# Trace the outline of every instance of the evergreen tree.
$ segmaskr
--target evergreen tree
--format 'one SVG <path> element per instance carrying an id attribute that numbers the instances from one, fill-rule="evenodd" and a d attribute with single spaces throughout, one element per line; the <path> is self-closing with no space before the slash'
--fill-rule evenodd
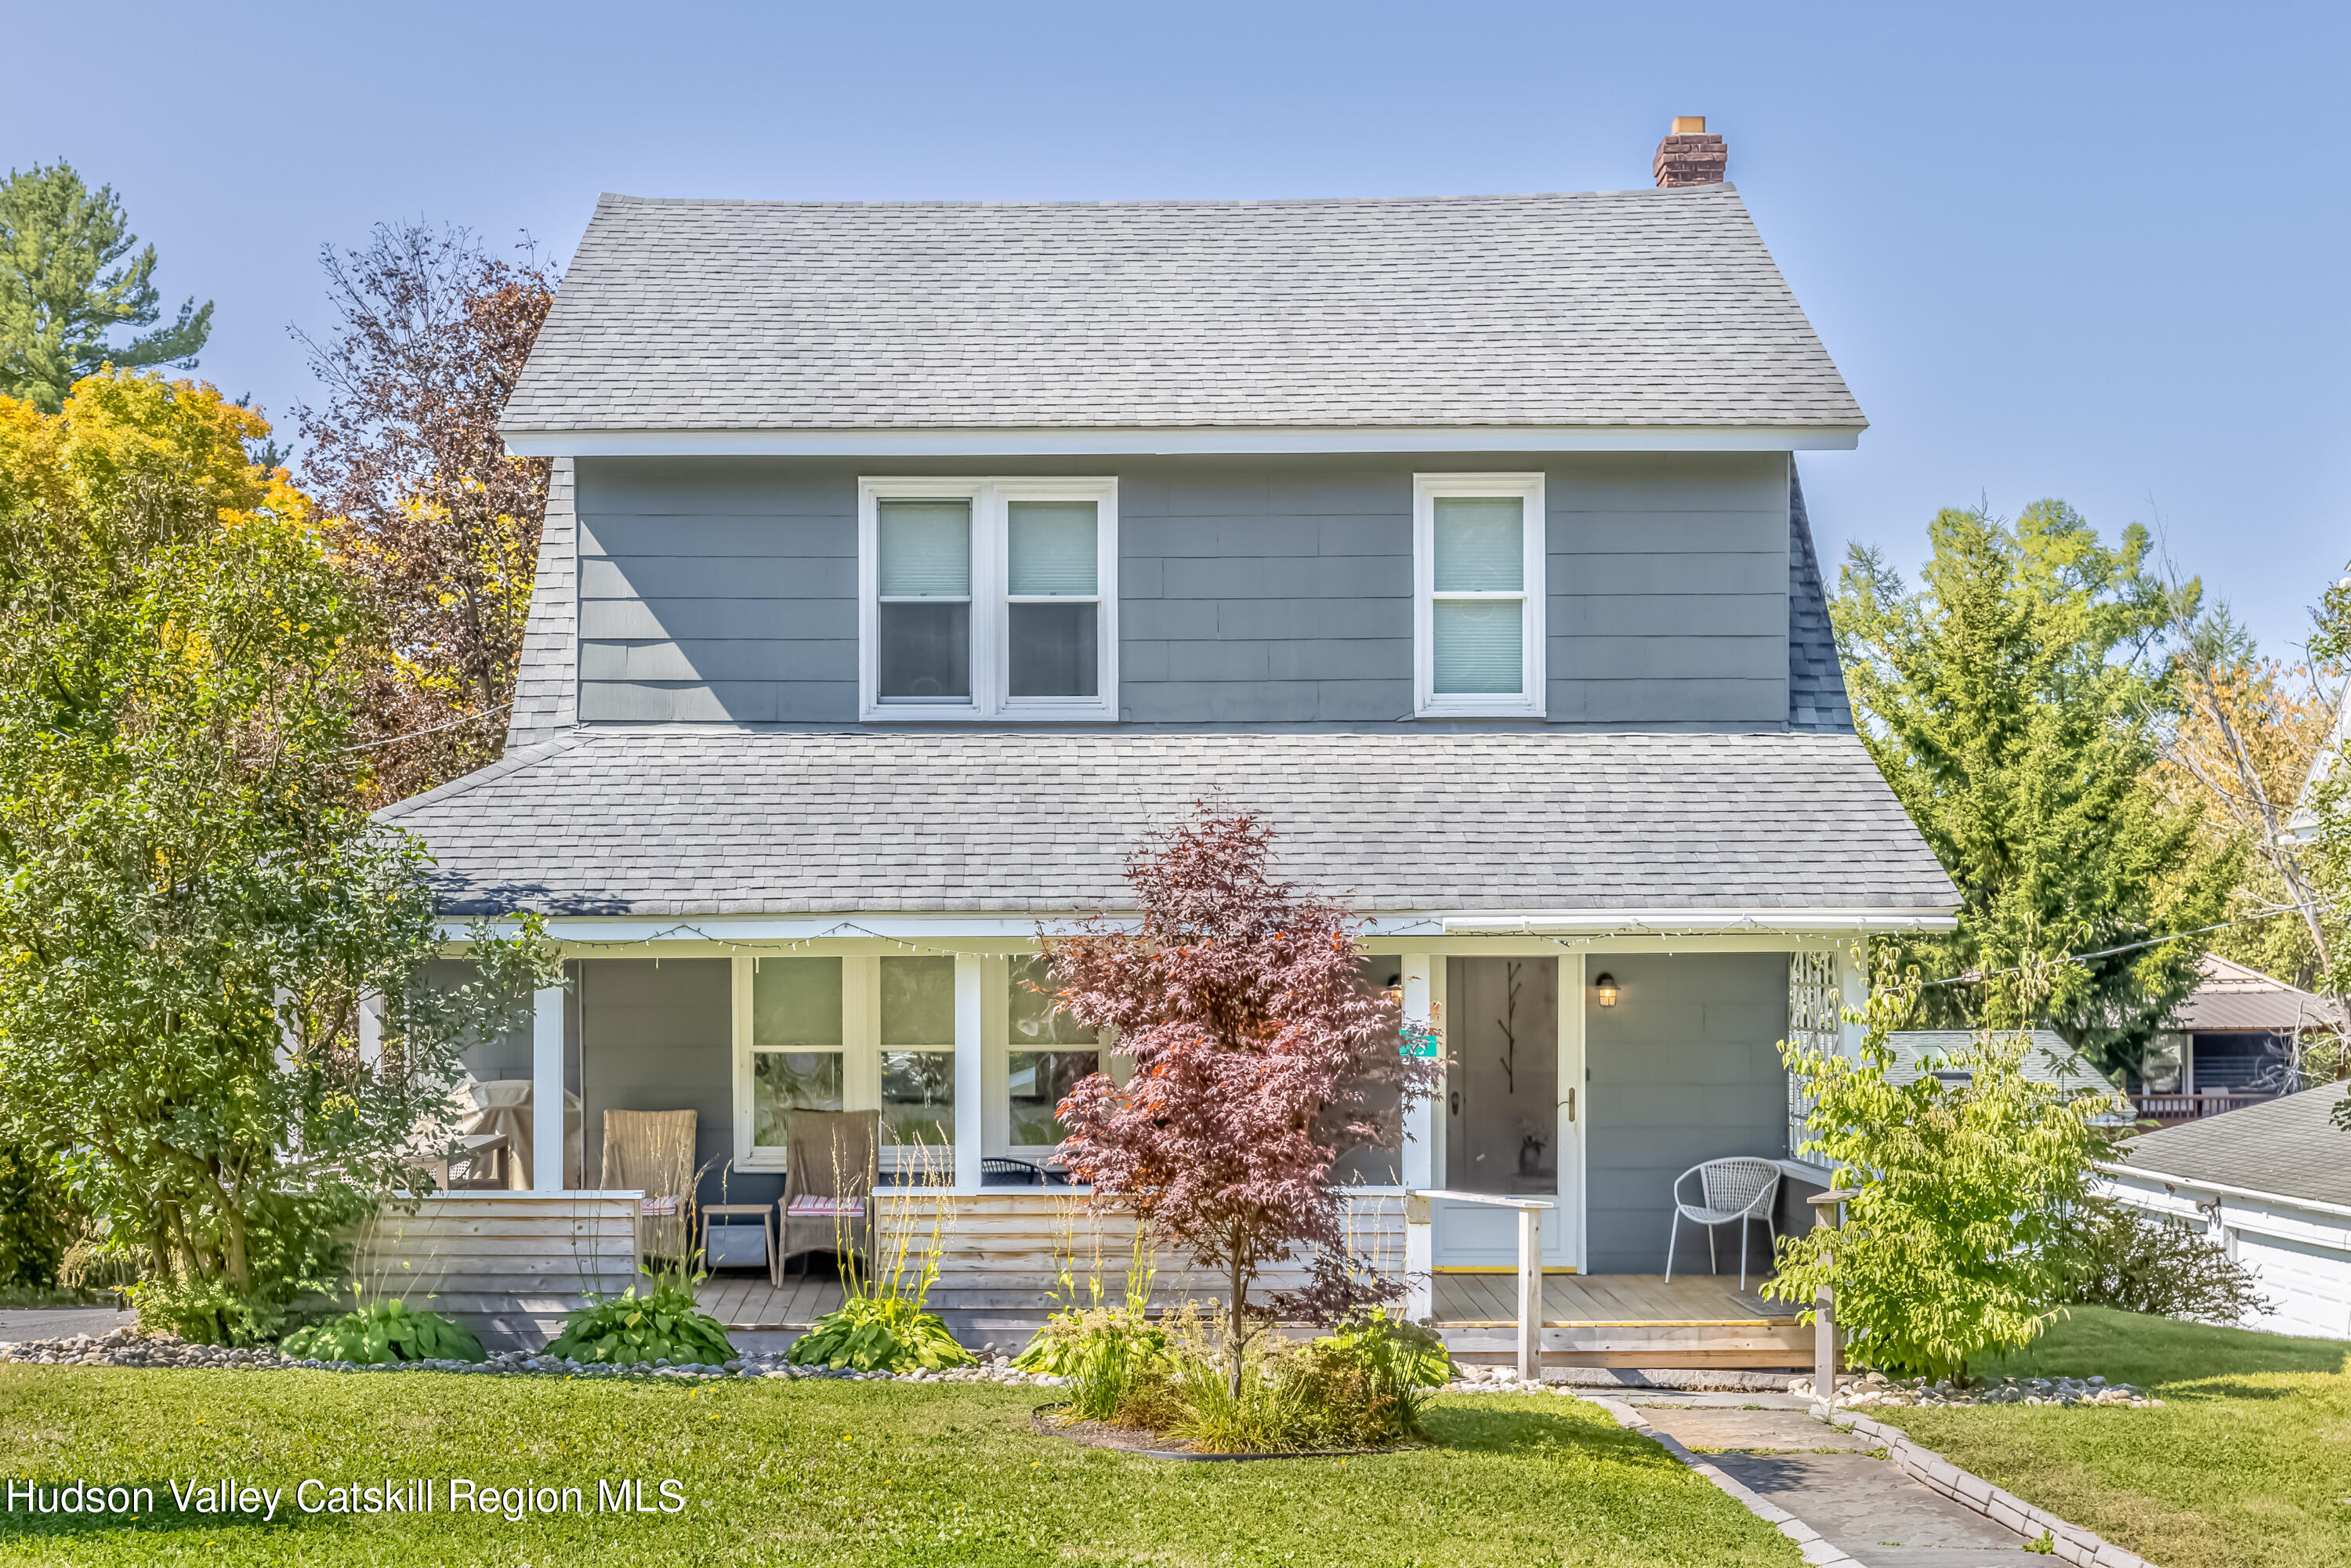
<path id="1" fill-rule="evenodd" d="M 2000 981 L 2023 965 L 2143 942 L 2218 922 L 2238 873 L 2241 843 L 2215 846 L 2199 833 L 2199 811 L 2168 799 L 2154 779 L 2159 728 L 2177 701 L 2158 644 L 2178 603 L 2147 566 L 2148 536 L 2135 524 L 2111 549 L 2069 506 L 2043 500 L 2009 525 L 1978 511 L 1943 510 L 1930 527 L 1932 555 L 1915 593 L 1868 549 L 1852 549 L 1831 609 L 1865 744 L 1963 895 L 1957 932 L 1906 939 L 1904 957 L 1931 979 L 1979 978 L 1927 989 L 1927 1022 L 1950 1027 L 2048 1025 L 2108 1067 L 2137 1070 L 2148 1040 L 2194 984 L 2201 940 L 2171 941 L 2054 967 L 2048 993 L 2020 1018 L 2022 990 Z"/>
<path id="2" fill-rule="evenodd" d="M 30 402 L 44 413 L 57 413 L 73 383 L 109 363 L 126 368 L 193 364 L 208 336 L 213 305 L 184 301 L 174 323 L 110 346 L 107 336 L 115 327 L 147 328 L 159 319 L 158 291 L 152 281 L 158 257 L 152 243 L 131 256 L 137 242 L 110 185 L 91 192 L 70 165 L 62 162 L 11 173 L 0 186 L 0 393 Z"/>

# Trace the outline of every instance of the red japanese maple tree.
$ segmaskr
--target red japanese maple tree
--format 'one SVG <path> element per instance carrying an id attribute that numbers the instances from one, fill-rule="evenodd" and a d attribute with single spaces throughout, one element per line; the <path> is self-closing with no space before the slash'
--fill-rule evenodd
<path id="1" fill-rule="evenodd" d="M 1135 1065 L 1123 1087 L 1099 1072 L 1080 1082 L 1059 1105 L 1071 1174 L 1093 1186 L 1094 1202 L 1130 1214 L 1228 1283 L 1231 1304 L 1231 1374 L 1238 1378 L 1241 1348 L 1270 1315 L 1299 1314 L 1322 1322 L 1357 1305 L 1395 1299 L 1403 1284 L 1350 1249 L 1333 1166 L 1351 1147 L 1399 1145 L 1401 1106 L 1436 1092 L 1440 1065 L 1404 1053 L 1398 996 L 1365 981 L 1355 947 L 1361 923 L 1340 903 L 1311 896 L 1269 875 L 1272 834 L 1254 816 L 1199 804 L 1187 822 L 1145 840 L 1126 865 L 1142 919 L 1136 930 L 1099 915 L 1071 936 L 1040 935 L 1055 998 L 1078 1024 L 1117 1030 L 1117 1050 Z M 1302 1249 L 1310 1257 L 1310 1283 L 1252 1303 L 1249 1291 L 1262 1270 Z"/>

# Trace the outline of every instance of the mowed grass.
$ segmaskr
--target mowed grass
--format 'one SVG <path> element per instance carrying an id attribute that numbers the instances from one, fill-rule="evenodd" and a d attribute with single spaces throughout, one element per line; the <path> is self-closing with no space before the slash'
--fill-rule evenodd
<path id="1" fill-rule="evenodd" d="M 2094 1308 L 2076 1308 L 2040 1342 L 2013 1356 L 1973 1369 L 1989 1375 L 2092 1375 L 2137 1384 L 2167 1403 L 2157 1409 L 2001 1406 L 1901 1409 L 1871 1414 L 1904 1429 L 1958 1465 L 2168 1568 L 2296 1568 L 2351 1563 L 2351 1407 L 2350 1343 L 2210 1327 Z"/>
<path id="2" fill-rule="evenodd" d="M 0 1366 L 0 1478 L 152 1485 L 160 1511 L 138 1522 L 0 1513 L 0 1563 L 1004 1563 L 1593 1565 L 1795 1566 L 1796 1548 L 1645 1438 L 1625 1432 L 1593 1406 L 1553 1396 L 1447 1397 L 1432 1409 L 1433 1446 L 1368 1458 L 1219 1464 L 1174 1462 L 1079 1447 L 1029 1427 L 1040 1389 L 767 1380 L 717 1385 L 442 1375 L 145 1371 Z M 304 1515 L 293 1512 L 291 1489 L 312 1476 L 332 1486 L 411 1477 L 474 1479 L 486 1487 L 579 1487 L 592 1510 L 600 1480 L 643 1478 L 650 1504 L 663 1478 L 682 1480 L 687 1506 L 679 1513 Z M 274 1522 L 175 1512 L 165 1481 L 222 1477 L 287 1490 Z"/>

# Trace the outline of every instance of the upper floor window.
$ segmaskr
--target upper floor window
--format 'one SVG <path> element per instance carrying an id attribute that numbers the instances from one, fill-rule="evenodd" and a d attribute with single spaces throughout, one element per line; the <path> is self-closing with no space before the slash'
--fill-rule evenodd
<path id="1" fill-rule="evenodd" d="M 1415 640 L 1416 712 L 1420 716 L 1544 716 L 1544 498 L 1541 475 L 1416 475 L 1415 482 Z"/>
<path id="2" fill-rule="evenodd" d="M 1020 718 L 1104 719 L 1116 717 L 1116 481 L 1110 479 L 948 479 L 861 480 L 861 715 L 864 719 Z"/>

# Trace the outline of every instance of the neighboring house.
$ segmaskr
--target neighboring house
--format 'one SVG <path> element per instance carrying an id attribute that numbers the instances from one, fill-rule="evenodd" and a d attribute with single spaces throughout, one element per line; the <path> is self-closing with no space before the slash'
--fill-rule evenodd
<path id="1" fill-rule="evenodd" d="M 1704 1158 L 1789 1153 L 1782 1037 L 1837 1038 L 1869 933 L 1951 928 L 1958 896 L 1853 732 L 1795 457 L 1854 446 L 1865 422 L 1722 172 L 1720 140 L 1691 131 L 1659 149 L 1660 189 L 1560 195 L 1082 204 L 792 203 L 602 198 L 504 417 L 509 448 L 556 465 L 507 758 L 382 813 L 430 844 L 451 918 L 541 911 L 571 959 L 571 988 L 543 998 L 534 1030 L 477 1054 L 476 1074 L 537 1084 L 536 1192 L 563 1187 L 559 1090 L 582 1103 L 577 1164 L 595 1187 L 608 1111 L 695 1111 L 705 1199 L 767 1201 L 779 1191 L 785 1109 L 879 1108 L 904 1177 L 927 1155 L 962 1212 L 943 1292 L 995 1308 L 1038 1300 L 1063 1189 L 1004 1186 L 1051 1166 L 1057 1096 L 1109 1056 L 1027 992 L 1039 928 L 1124 903 L 1127 854 L 1202 797 L 1261 813 L 1277 833 L 1280 872 L 1364 915 L 1367 973 L 1440 1026 L 1456 1065 L 1401 1148 L 1353 1158 L 1363 1235 L 1398 1265 L 1407 1189 L 1548 1199 L 1543 1253 L 1554 1271 L 1661 1275 L 1677 1175 Z M 1634 1317 L 1675 1322 L 1688 1360 L 1802 1360 L 1804 1330 L 1749 1302 L 1706 1311 L 1637 1292 L 1552 1310 L 1587 1330 L 1564 1353 L 1656 1362 Z M 1445 1281 L 1516 1260 L 1510 1210 L 1440 1197 L 1432 1210 L 1437 1312 L 1466 1323 L 1494 1315 Z M 1686 1236 L 1675 1291 L 1705 1253 Z"/>
<path id="2" fill-rule="evenodd" d="M 2102 1165 L 2107 1195 L 2155 1215 L 2168 1216 L 2203 1230 L 2255 1274 L 2273 1312 L 2248 1316 L 2242 1326 L 2301 1334 L 2351 1339 L 2351 1135 L 2333 1122 L 2346 1088 L 2332 1084 L 2273 1099 L 2228 1114 L 2143 1134 L 2124 1144 L 2115 1163 Z"/>
<path id="3" fill-rule="evenodd" d="M 2329 1029 L 2325 998 L 2210 953 L 2199 960 L 2200 982 L 2175 1010 L 2170 1029 L 2152 1041 L 2133 1098 L 2141 1115 L 2163 1123 L 2178 1122 L 2237 1109 L 2291 1091 L 2296 1085 L 2297 1041 L 2306 1033 Z"/>
<path id="4" fill-rule="evenodd" d="M 2054 1086 L 2071 1096 L 2094 1095 L 2113 1099 L 2114 1107 L 2095 1118 L 2101 1125 L 2130 1125 L 2126 1100 L 2112 1082 L 2053 1030 L 2040 1028 L 2031 1031 L 2020 1071 L 2024 1079 Z M 1971 1082 L 1972 1072 L 1949 1065 L 1969 1044 L 1972 1036 L 1968 1030 L 1895 1030 L 1886 1038 L 1896 1059 L 1888 1078 L 1897 1084 L 1914 1081 L 1929 1057 L 1938 1063 L 1933 1075 L 1958 1085 Z"/>

